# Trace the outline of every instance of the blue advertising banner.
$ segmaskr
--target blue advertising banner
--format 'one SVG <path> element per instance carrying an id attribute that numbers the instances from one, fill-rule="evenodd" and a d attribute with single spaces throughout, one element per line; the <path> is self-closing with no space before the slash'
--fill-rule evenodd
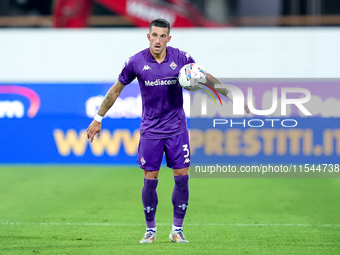
<path id="1" fill-rule="evenodd" d="M 0 84 L 0 130 L 2 137 L 0 144 L 0 163 L 91 163 L 114 164 L 136 164 L 142 106 L 139 87 L 136 82 L 127 86 L 103 120 L 101 137 L 90 144 L 86 136 L 86 129 L 97 112 L 106 93 L 112 84 Z M 306 107 L 314 116 L 303 116 L 293 107 L 288 109 L 287 116 L 260 117 L 253 114 L 242 117 L 235 117 L 232 113 L 233 105 L 222 97 L 223 108 L 216 106 L 212 99 L 207 101 L 207 116 L 201 117 L 195 110 L 201 111 L 202 105 L 200 99 L 202 95 L 200 91 L 190 93 L 184 90 L 184 106 L 187 116 L 191 115 L 190 124 L 190 137 L 192 162 L 218 163 L 219 162 L 256 164 L 261 162 L 280 163 L 338 163 L 340 152 L 340 127 L 339 123 L 340 87 L 337 82 L 325 80 L 328 82 L 309 83 L 308 88 L 311 93 L 311 98 Z M 256 84 L 257 88 L 254 92 L 255 109 L 269 109 L 273 90 L 268 84 Z M 296 83 L 284 83 L 284 87 L 301 86 Z M 235 84 L 241 88 L 243 84 Z"/>
<path id="2" fill-rule="evenodd" d="M 213 90 L 210 95 L 205 89 L 197 91 L 191 94 L 190 127 L 191 164 L 195 170 L 191 172 L 193 177 L 206 177 L 207 172 L 214 173 L 214 177 L 230 176 L 239 177 L 255 177 L 257 172 L 261 178 L 268 170 L 275 174 L 270 176 L 281 177 L 284 172 L 297 173 L 303 178 L 305 173 L 312 172 L 317 177 L 316 173 L 325 173 L 322 177 L 329 178 L 331 173 L 340 178 L 340 114 L 338 110 L 340 105 L 340 79 L 236 79 L 232 81 L 228 80 L 223 84 L 216 85 L 214 89 L 228 89 L 232 96 L 233 103 L 222 98 Z"/>
<path id="3" fill-rule="evenodd" d="M 277 122 L 273 125 L 266 119 L 257 117 L 251 120 L 242 118 L 236 119 L 207 118 L 201 119 L 191 119 L 190 142 L 191 148 L 192 162 L 199 164 L 206 163 L 229 163 L 238 164 L 247 163 L 251 164 L 272 163 L 288 164 L 289 163 L 328 163 L 339 164 L 340 148 L 340 136 L 339 119 L 335 118 L 294 118 L 294 121 L 283 122 L 286 127 L 281 124 L 282 120 Z M 288 125 L 294 125 L 294 127 L 288 127 Z"/>
<path id="4" fill-rule="evenodd" d="M 0 143 L 0 163 L 103 163 L 108 164 L 112 163 L 127 164 L 136 163 L 139 138 L 139 131 L 141 111 L 141 102 L 138 84 L 132 84 L 126 87 L 112 109 L 107 113 L 107 117 L 103 120 L 101 137 L 90 144 L 86 136 L 86 129 L 97 112 L 106 93 L 112 84 L 2 84 L 0 88 L 0 130 L 3 135 L 3 139 Z"/>

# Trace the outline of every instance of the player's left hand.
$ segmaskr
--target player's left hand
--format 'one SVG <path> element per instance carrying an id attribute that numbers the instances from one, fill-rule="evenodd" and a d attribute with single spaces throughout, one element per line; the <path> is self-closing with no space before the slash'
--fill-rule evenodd
<path id="1" fill-rule="evenodd" d="M 244 107 L 244 108 L 247 114 L 249 114 L 249 112 L 250 112 L 247 104 L 245 102 Z"/>

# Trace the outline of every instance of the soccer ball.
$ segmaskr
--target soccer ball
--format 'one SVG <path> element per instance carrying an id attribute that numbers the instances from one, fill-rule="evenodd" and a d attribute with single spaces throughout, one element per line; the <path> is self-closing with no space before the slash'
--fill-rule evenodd
<path id="1" fill-rule="evenodd" d="M 207 73 L 206 72 L 203 67 L 198 64 L 194 63 L 190 63 L 183 66 L 180 70 L 178 78 L 179 82 L 180 85 L 184 88 L 191 91 L 195 91 L 202 87 L 206 82 Z"/>

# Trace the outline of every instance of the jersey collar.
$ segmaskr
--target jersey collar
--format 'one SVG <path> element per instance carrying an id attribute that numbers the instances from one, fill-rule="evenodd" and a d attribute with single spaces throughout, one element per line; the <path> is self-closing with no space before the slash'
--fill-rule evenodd
<path id="1" fill-rule="evenodd" d="M 150 51 L 150 47 L 148 50 L 148 61 L 151 62 L 157 62 L 153 56 L 152 55 Z M 166 49 L 167 53 L 165 58 L 162 63 L 164 62 L 168 62 L 169 60 L 169 48 L 167 47 Z"/>

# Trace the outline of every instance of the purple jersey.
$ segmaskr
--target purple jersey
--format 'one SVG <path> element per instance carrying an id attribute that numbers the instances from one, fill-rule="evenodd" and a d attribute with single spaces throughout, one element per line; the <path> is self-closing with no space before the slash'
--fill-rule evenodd
<path id="1" fill-rule="evenodd" d="M 162 63 L 158 63 L 151 54 L 149 48 L 142 51 L 131 57 L 126 61 L 123 69 L 118 79 L 124 86 L 130 83 L 137 77 L 141 92 L 142 100 L 142 107 L 141 136 L 145 139 L 158 139 L 167 138 L 187 131 L 187 126 L 186 119 L 183 107 L 183 101 L 182 88 L 179 84 L 177 78 L 181 67 L 188 63 L 193 63 L 195 62 L 189 54 L 167 45 L 167 55 Z"/>

